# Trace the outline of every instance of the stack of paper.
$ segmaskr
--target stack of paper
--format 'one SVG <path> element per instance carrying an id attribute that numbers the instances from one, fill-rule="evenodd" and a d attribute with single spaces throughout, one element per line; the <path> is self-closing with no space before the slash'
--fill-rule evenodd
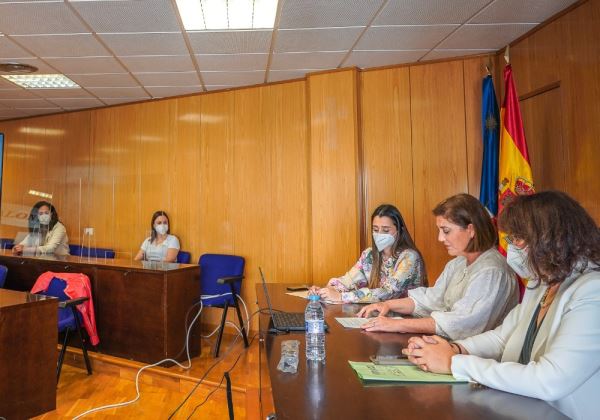
<path id="1" fill-rule="evenodd" d="M 336 317 L 335 319 L 345 328 L 359 328 L 368 321 L 371 319 L 369 318 L 347 317 Z M 402 319 L 402 317 L 397 316 L 395 317 L 389 317 L 392 319 Z"/>
<path id="2" fill-rule="evenodd" d="M 467 382 L 456 380 L 452 375 L 444 374 L 438 374 L 423 371 L 415 366 L 387 365 L 376 365 L 370 362 L 357 362 L 349 361 L 350 364 L 360 378 L 365 381 L 385 381 L 408 382 L 433 383 L 462 383 Z"/>

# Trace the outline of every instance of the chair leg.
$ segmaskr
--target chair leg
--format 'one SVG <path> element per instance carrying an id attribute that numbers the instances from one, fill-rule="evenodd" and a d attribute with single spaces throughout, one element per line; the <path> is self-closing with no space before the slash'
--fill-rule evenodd
<path id="1" fill-rule="evenodd" d="M 85 340 L 84 339 L 83 334 L 81 330 L 81 326 L 77 314 L 75 307 L 71 307 L 74 316 L 77 329 L 82 345 L 82 350 L 85 362 L 88 375 L 92 374 L 91 364 L 89 358 L 87 350 L 87 345 Z"/>
<path id="2" fill-rule="evenodd" d="M 216 345 L 215 347 L 214 356 L 216 358 L 218 357 L 221 343 L 224 330 L 225 326 L 226 318 L 229 305 L 229 301 L 226 301 L 223 310 L 221 322 Z"/>
<path id="3" fill-rule="evenodd" d="M 57 384 L 58 384 L 63 363 L 68 341 L 70 330 L 68 327 L 65 332 L 65 335 L 61 350 L 59 356 L 57 366 L 57 370 L 56 374 L 57 378 Z"/>
<path id="4" fill-rule="evenodd" d="M 246 348 L 249 347 L 249 344 L 244 324 L 238 302 L 237 301 L 237 296 L 234 296 L 234 304 L 239 322 L 243 338 L 245 345 Z"/>

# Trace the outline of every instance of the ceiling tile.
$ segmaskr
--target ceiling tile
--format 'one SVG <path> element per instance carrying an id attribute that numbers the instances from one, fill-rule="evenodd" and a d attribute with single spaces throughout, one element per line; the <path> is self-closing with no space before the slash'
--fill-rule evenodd
<path id="1" fill-rule="evenodd" d="M 24 111 L 20 110 L 12 109 L 0 109 L 0 120 L 12 119 L 13 118 L 18 118 L 27 116 L 27 115 Z"/>
<path id="2" fill-rule="evenodd" d="M 114 53 L 118 56 L 153 55 L 183 55 L 189 53 L 181 33 L 142 33 L 140 34 L 99 34 L 101 38 Z"/>
<path id="3" fill-rule="evenodd" d="M 216 91 L 220 90 L 229 89 L 237 87 L 238 86 L 230 85 L 205 85 L 207 91 Z"/>
<path id="4" fill-rule="evenodd" d="M 151 95 L 156 98 L 161 97 L 167 97 L 198 93 L 202 92 L 202 87 L 199 85 L 195 86 L 180 86 L 172 87 L 174 86 L 167 87 L 163 86 L 151 87 L 145 87 Z"/>
<path id="5" fill-rule="evenodd" d="M 40 57 L 67 57 L 90 56 L 104 56 L 109 55 L 105 48 L 90 34 L 76 34 L 72 35 L 52 35 L 14 36 L 15 41 L 20 43 Z"/>
<path id="6" fill-rule="evenodd" d="M 76 89 L 36 89 L 36 94 L 44 98 L 89 98 L 92 96 L 82 88 L 78 88 Z"/>
<path id="7" fill-rule="evenodd" d="M 207 71 L 201 74 L 206 85 L 223 85 L 234 86 L 260 84 L 264 82 L 265 71 L 249 71 L 245 72 L 241 71 L 235 72 L 215 72 Z"/>
<path id="8" fill-rule="evenodd" d="M 159 0 L 146 0 L 142 1 L 71 1 L 72 5 L 77 11 L 97 33 L 149 32 L 173 32 L 180 31 L 176 14 L 173 4 L 169 1 Z"/>
<path id="9" fill-rule="evenodd" d="M 521 0 L 496 0 L 474 17 L 469 23 L 541 23 L 577 1 L 575 0 L 529 0 L 525 1 Z"/>
<path id="10" fill-rule="evenodd" d="M 25 112 L 28 116 L 41 115 L 49 114 L 54 113 L 58 113 L 63 111 L 63 109 L 59 107 L 55 107 L 53 108 L 39 108 L 21 109 L 21 111 Z"/>
<path id="11" fill-rule="evenodd" d="M 200 83 L 198 76 L 196 72 L 173 72 L 169 73 L 136 73 L 135 76 L 143 86 L 192 86 L 199 85 Z"/>
<path id="12" fill-rule="evenodd" d="M 353 27 L 349 28 L 329 28 L 311 29 L 289 30 L 279 30 L 277 33 L 274 52 L 301 52 L 324 51 L 338 51 L 349 50 L 356 41 L 358 37 L 364 28 L 360 27 Z"/>
<path id="13" fill-rule="evenodd" d="M 39 98 L 29 91 L 21 88 L 14 88 L 15 85 L 11 84 L 12 88 L 8 89 L 5 89 L 5 86 L 0 83 L 0 101 L 3 99 L 34 99 Z"/>
<path id="14" fill-rule="evenodd" d="M 514 24 L 494 25 L 479 24 L 475 25 L 465 25 L 461 27 L 454 33 L 437 46 L 438 49 L 499 49 L 505 46 L 534 27 L 534 24 Z"/>
<path id="15" fill-rule="evenodd" d="M 119 60 L 128 68 L 130 72 L 173 72 L 196 71 L 189 55 L 167 55 L 165 56 L 118 56 Z"/>
<path id="16" fill-rule="evenodd" d="M 0 99 L 0 103 L 11 108 L 17 108 L 21 109 L 30 108 L 51 108 L 55 106 L 47 101 L 38 97 L 37 99 Z"/>
<path id="17" fill-rule="evenodd" d="M 279 28 L 284 29 L 309 28 L 340 27 L 357 26 L 366 26 L 383 3 L 383 0 L 288 0 L 283 3 L 280 21 Z"/>
<path id="18" fill-rule="evenodd" d="M 99 100 L 95 98 L 57 98 L 52 100 L 52 102 L 66 109 L 76 109 L 83 108 L 98 107 L 106 105 Z"/>
<path id="19" fill-rule="evenodd" d="M 50 34 L 83 33 L 89 32 L 86 28 L 64 2 L 39 2 L 19 3 L 0 3 L 0 27 L 3 33 L 10 35 L 23 34 Z"/>
<path id="20" fill-rule="evenodd" d="M 119 88 L 99 87 L 94 88 L 90 88 L 89 91 L 95 95 L 100 98 L 147 98 L 148 96 L 144 89 L 140 87 L 123 87 Z"/>
<path id="21" fill-rule="evenodd" d="M 207 54 L 203 55 L 195 55 L 199 66 L 202 71 L 234 71 L 265 70 L 268 59 L 268 54 Z"/>
<path id="22" fill-rule="evenodd" d="M 17 58 L 34 57 L 18 45 L 6 37 L 0 34 L 0 59 L 12 59 Z"/>
<path id="23" fill-rule="evenodd" d="M 273 55 L 270 68 L 274 70 L 316 69 L 333 69 L 340 65 L 341 62 L 347 52 L 345 51 L 332 51 L 330 52 L 306 52 L 284 53 L 277 53 Z"/>
<path id="24" fill-rule="evenodd" d="M 495 54 L 496 50 L 494 49 L 437 49 L 432 51 L 431 51 L 420 60 L 421 61 L 434 60 L 447 58 L 458 57 L 488 53 Z"/>
<path id="25" fill-rule="evenodd" d="M 69 57 L 49 58 L 45 59 L 49 64 L 56 68 L 64 74 L 117 73 L 122 73 L 126 70 L 112 57 Z"/>
<path id="26" fill-rule="evenodd" d="M 268 76 L 268 82 L 274 82 L 293 79 L 303 78 L 308 73 L 313 70 L 270 70 Z"/>
<path id="27" fill-rule="evenodd" d="M 418 26 L 388 26 L 372 27 L 367 30 L 356 46 L 354 50 L 400 50 L 423 49 L 428 49 L 432 48 L 440 41 L 458 27 L 458 25 L 452 25 Z"/>
<path id="28" fill-rule="evenodd" d="M 229 54 L 252 53 L 269 53 L 272 34 L 272 30 L 246 30 L 244 31 L 213 31 L 189 32 L 188 34 L 192 48 L 195 54 Z"/>
<path id="29" fill-rule="evenodd" d="M 407 50 L 393 51 L 387 50 L 385 51 L 353 51 L 348 58 L 343 64 L 344 67 L 355 66 L 362 68 L 367 68 L 414 62 L 428 52 L 428 50 Z"/>
<path id="30" fill-rule="evenodd" d="M 83 75 L 71 74 L 66 75 L 81 86 L 86 88 L 93 87 L 135 87 L 139 85 L 131 75 L 127 73 L 120 73 L 116 74 L 85 74 Z"/>
<path id="31" fill-rule="evenodd" d="M 386 25 L 426 25 L 449 24 L 462 24 L 484 7 L 492 0 L 396 0 L 394 1 L 389 1 L 378 16 L 373 22 L 373 26 Z"/>

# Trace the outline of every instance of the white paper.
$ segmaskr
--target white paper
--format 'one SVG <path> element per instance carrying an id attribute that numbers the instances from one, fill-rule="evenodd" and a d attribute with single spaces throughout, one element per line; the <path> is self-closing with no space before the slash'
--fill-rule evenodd
<path id="1" fill-rule="evenodd" d="M 355 328 L 353 329 L 359 328 L 364 324 L 370 320 L 370 318 L 348 317 L 336 317 L 335 319 L 345 328 Z M 390 317 L 390 319 L 402 319 L 402 317 L 397 316 L 395 317 Z"/>

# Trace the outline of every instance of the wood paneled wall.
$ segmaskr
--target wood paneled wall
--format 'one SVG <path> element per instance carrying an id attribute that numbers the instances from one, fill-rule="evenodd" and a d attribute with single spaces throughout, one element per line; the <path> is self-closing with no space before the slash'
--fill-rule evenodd
<path id="1" fill-rule="evenodd" d="M 324 284 L 332 276 L 344 274 L 369 242 L 369 216 L 376 206 L 386 201 L 398 206 L 426 261 L 431 284 L 449 258 L 439 242 L 431 209 L 443 198 L 463 191 L 478 196 L 482 152 L 480 120 L 481 82 L 487 57 L 478 57 L 357 72 L 353 69 L 310 75 L 306 80 L 0 123 L 6 142 L 2 196 L 3 220 L 0 237 L 14 236 L 18 228 L 6 223 L 5 211 L 12 205 L 27 207 L 37 200 L 28 189 L 51 192 L 73 243 L 80 241 L 83 227 L 94 226 L 96 246 L 115 248 L 124 257 L 135 254 L 150 228 L 150 215 L 160 208 L 170 213 L 172 232 L 180 238 L 183 250 L 191 251 L 194 262 L 206 252 L 233 253 L 246 256 L 247 264 L 243 295 L 248 303 L 255 303 L 254 286 L 259 280 L 257 267 L 262 265 L 268 281 Z M 600 220 L 600 184 L 596 175 L 600 160 L 600 59 L 599 28 L 600 0 L 590 0 L 513 46 L 511 56 L 531 153 L 537 189 L 563 188 L 577 198 Z"/>

